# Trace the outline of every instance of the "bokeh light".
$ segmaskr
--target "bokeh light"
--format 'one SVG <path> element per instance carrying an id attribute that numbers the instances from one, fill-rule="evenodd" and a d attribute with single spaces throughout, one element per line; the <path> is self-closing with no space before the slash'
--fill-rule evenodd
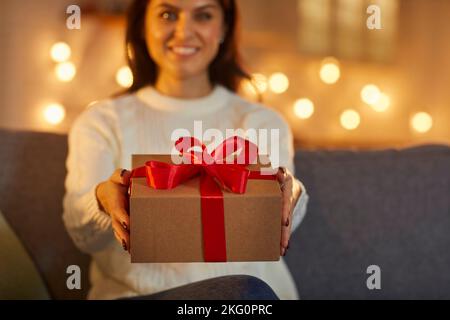
<path id="1" fill-rule="evenodd" d="M 72 81 L 76 74 L 76 68 L 74 64 L 70 62 L 63 62 L 56 65 L 55 69 L 55 73 L 58 79 L 63 82 L 67 82 Z"/>
<path id="2" fill-rule="evenodd" d="M 361 97 L 362 101 L 370 105 L 372 105 L 376 104 L 379 100 L 381 96 L 381 92 L 379 88 L 376 85 L 372 84 L 368 84 L 363 87 L 361 91 Z"/>
<path id="3" fill-rule="evenodd" d="M 262 93 L 266 92 L 268 88 L 268 81 L 266 76 L 260 73 L 257 73 L 252 75 L 253 81 L 256 86 L 257 87 L 259 92 Z"/>
<path id="4" fill-rule="evenodd" d="M 279 72 L 272 74 L 269 79 L 269 86 L 272 92 L 279 94 L 283 93 L 287 91 L 289 87 L 289 81 L 288 77 L 284 74 L 280 72 Z"/>
<path id="5" fill-rule="evenodd" d="M 431 116 L 428 113 L 424 112 L 419 112 L 414 115 L 411 119 L 411 127 L 416 131 L 420 133 L 425 133 L 432 129 L 433 124 L 433 120 Z"/>
<path id="6" fill-rule="evenodd" d="M 313 103 L 310 99 L 304 98 L 300 99 L 298 99 L 294 104 L 294 112 L 297 117 L 301 119 L 307 119 L 311 117 L 314 112 L 314 105 Z"/>
<path id="7" fill-rule="evenodd" d="M 322 61 L 322 63 L 319 74 L 322 81 L 327 84 L 332 84 L 336 83 L 339 79 L 341 74 L 339 64 L 337 60 L 333 58 L 327 58 Z"/>
<path id="8" fill-rule="evenodd" d="M 241 82 L 241 89 L 243 90 L 244 94 L 252 98 L 258 96 L 258 93 L 255 87 L 255 83 L 248 80 L 245 80 Z"/>
<path id="9" fill-rule="evenodd" d="M 44 118 L 47 123 L 54 125 L 60 124 L 64 119 L 66 114 L 64 106 L 58 103 L 52 103 L 45 107 L 44 112 Z"/>
<path id="10" fill-rule="evenodd" d="M 123 66 L 117 71 L 116 76 L 116 81 L 121 87 L 128 88 L 132 86 L 133 82 L 133 75 L 129 67 L 127 66 Z"/>
<path id="11" fill-rule="evenodd" d="M 370 106 L 377 112 L 384 112 L 390 107 L 391 103 L 390 97 L 386 94 L 385 93 L 381 93 L 379 99 L 373 104 Z"/>
<path id="12" fill-rule="evenodd" d="M 67 43 L 63 42 L 59 42 L 54 44 L 51 48 L 50 53 L 51 57 L 54 62 L 64 62 L 70 59 L 71 55 L 71 49 L 69 45 Z"/>
<path id="13" fill-rule="evenodd" d="M 342 113 L 340 118 L 340 122 L 343 128 L 347 130 L 353 130 L 357 128 L 360 124 L 360 116 L 358 112 L 354 110 L 350 109 L 346 110 Z"/>

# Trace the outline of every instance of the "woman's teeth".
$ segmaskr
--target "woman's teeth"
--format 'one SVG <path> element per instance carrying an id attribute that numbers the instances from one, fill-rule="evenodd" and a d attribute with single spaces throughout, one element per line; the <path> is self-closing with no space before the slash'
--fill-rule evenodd
<path id="1" fill-rule="evenodd" d="M 171 50 L 175 53 L 179 55 L 185 55 L 183 56 L 191 55 L 197 52 L 198 50 L 197 48 L 189 47 L 172 47 Z"/>

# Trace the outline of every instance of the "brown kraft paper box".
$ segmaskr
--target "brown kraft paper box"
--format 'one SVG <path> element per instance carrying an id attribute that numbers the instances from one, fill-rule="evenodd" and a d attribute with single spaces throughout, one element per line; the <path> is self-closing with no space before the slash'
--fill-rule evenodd
<path id="1" fill-rule="evenodd" d="M 199 182 L 198 176 L 173 189 L 167 190 L 157 190 L 148 186 L 145 178 L 133 178 L 130 196 L 130 250 L 132 263 L 200 262 L 204 262 L 201 216 L 201 206 Z M 278 261 L 280 252 L 282 195 L 277 180 L 260 180 L 248 179 L 246 194 L 237 194 L 223 190 L 226 245 L 227 262 L 248 261 Z M 171 155 L 132 155 L 132 169 L 145 165 L 147 161 L 154 160 L 171 163 Z M 261 166 L 257 163 L 246 167 L 251 170 L 258 170 Z"/>

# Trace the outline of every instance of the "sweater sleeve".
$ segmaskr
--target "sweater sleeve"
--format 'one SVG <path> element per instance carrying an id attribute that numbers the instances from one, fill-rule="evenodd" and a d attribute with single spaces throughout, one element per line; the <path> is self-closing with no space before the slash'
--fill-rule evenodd
<path id="1" fill-rule="evenodd" d="M 268 133 L 269 142 L 268 145 L 268 152 L 273 165 L 286 167 L 289 170 L 295 175 L 294 158 L 294 151 L 293 136 L 290 128 L 288 124 L 282 116 L 276 112 L 262 106 L 249 114 L 247 117 L 245 126 L 248 128 L 265 129 L 278 129 L 278 135 L 275 133 L 271 139 L 271 132 Z M 294 232 L 298 227 L 302 221 L 306 213 L 309 196 L 303 183 L 299 180 L 302 192 L 293 210 L 293 218 L 291 232 Z"/>
<path id="2" fill-rule="evenodd" d="M 65 181 L 66 192 L 63 201 L 63 221 L 70 236 L 78 248 L 85 253 L 93 253 L 105 248 L 112 239 L 111 222 L 110 216 L 100 209 L 95 192 L 96 187 L 100 182 L 108 179 L 115 169 L 115 156 L 117 147 L 111 127 L 111 120 L 108 116 L 107 109 L 103 110 L 97 106 L 93 106 L 78 117 L 70 131 L 68 137 L 68 156 L 66 161 L 67 175 Z"/>

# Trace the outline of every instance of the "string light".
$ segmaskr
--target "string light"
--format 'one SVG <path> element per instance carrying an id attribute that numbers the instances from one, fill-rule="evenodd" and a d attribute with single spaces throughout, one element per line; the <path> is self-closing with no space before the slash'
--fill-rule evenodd
<path id="1" fill-rule="evenodd" d="M 357 128 L 360 124 L 360 117 L 359 113 L 354 110 L 350 109 L 346 110 L 342 113 L 340 118 L 340 122 L 343 128 L 349 130 L 353 130 Z"/>
<path id="2" fill-rule="evenodd" d="M 54 62 L 64 62 L 68 60 L 70 58 L 71 54 L 71 49 L 69 45 L 67 43 L 63 42 L 59 42 L 54 44 L 51 48 L 50 53 L 51 57 Z"/>
<path id="3" fill-rule="evenodd" d="M 279 94 L 283 93 L 287 91 L 289 87 L 289 81 L 288 77 L 284 74 L 280 72 L 279 72 L 272 74 L 269 79 L 269 86 L 272 92 Z"/>
<path id="4" fill-rule="evenodd" d="M 381 93 L 380 98 L 373 104 L 370 106 L 377 112 L 383 112 L 387 110 L 390 106 L 391 103 L 390 98 L 389 96 L 384 93 Z"/>
<path id="5" fill-rule="evenodd" d="M 244 93 L 248 96 L 252 97 L 256 97 L 258 94 L 258 93 L 254 85 L 251 81 L 247 80 L 241 82 L 241 87 Z"/>
<path id="6" fill-rule="evenodd" d="M 379 88 L 376 85 L 372 84 L 368 84 L 363 87 L 361 91 L 361 97 L 362 101 L 370 105 L 372 105 L 376 104 L 379 100 L 381 96 L 381 92 Z"/>
<path id="7" fill-rule="evenodd" d="M 410 123 L 412 128 L 416 131 L 420 133 L 425 133 L 432 129 L 433 124 L 433 120 L 431 116 L 427 113 L 425 112 L 420 112 L 413 115 L 413 116 Z"/>
<path id="8" fill-rule="evenodd" d="M 262 74 L 258 73 L 254 74 L 252 76 L 254 83 L 258 89 L 259 92 L 262 93 L 266 92 L 268 88 L 268 81 L 266 76 Z"/>
<path id="9" fill-rule="evenodd" d="M 338 61 L 334 58 L 328 57 L 322 61 L 322 63 L 319 74 L 322 81 L 327 84 L 333 84 L 337 82 L 340 78 L 341 73 Z"/>
<path id="10" fill-rule="evenodd" d="M 123 66 L 117 71 L 116 76 L 116 81 L 121 87 L 128 88 L 132 86 L 133 82 L 133 76 L 132 72 L 128 66 Z"/>
<path id="11" fill-rule="evenodd" d="M 314 112 L 314 106 L 313 102 L 309 99 L 305 98 L 304 98 L 297 100 L 294 104 L 294 112 L 297 117 L 301 119 L 306 119 L 311 117 Z"/>
<path id="12" fill-rule="evenodd" d="M 55 73 L 58 79 L 63 82 L 67 82 L 72 81 L 76 74 L 76 68 L 74 64 L 70 62 L 63 62 L 56 65 L 55 69 Z"/>
<path id="13" fill-rule="evenodd" d="M 66 112 L 65 111 L 65 107 L 58 103 L 54 103 L 49 105 L 44 109 L 44 113 L 43 113 L 45 121 L 49 123 L 50 124 L 55 125 L 59 124 L 64 120 Z"/>

